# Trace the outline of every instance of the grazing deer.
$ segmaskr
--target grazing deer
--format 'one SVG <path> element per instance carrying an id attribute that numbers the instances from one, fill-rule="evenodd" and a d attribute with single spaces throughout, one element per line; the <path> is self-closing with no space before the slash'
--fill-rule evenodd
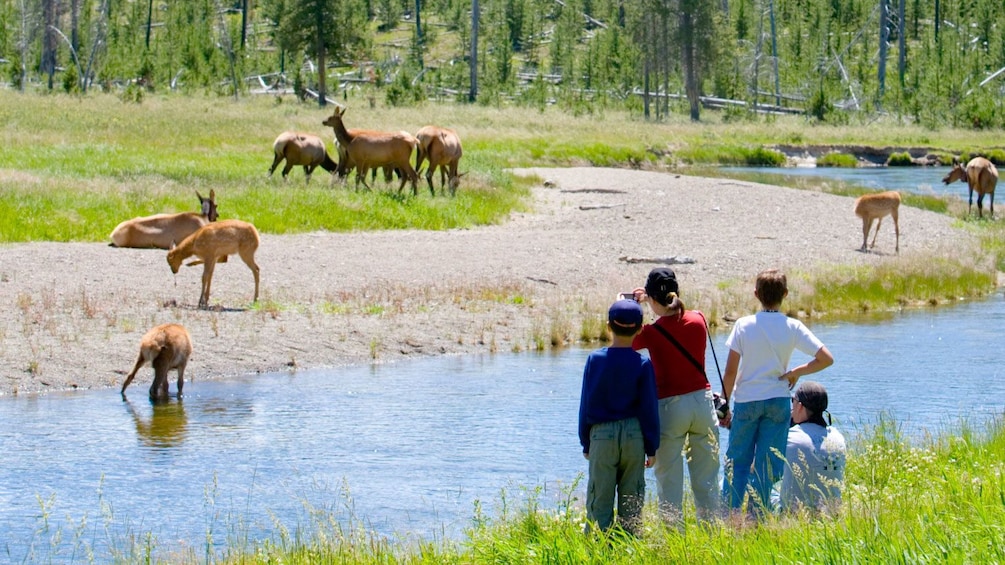
<path id="1" fill-rule="evenodd" d="M 973 194 L 976 189 L 978 195 L 977 203 L 980 217 L 982 217 L 982 201 L 985 194 L 990 196 L 990 212 L 992 219 L 994 215 L 993 204 L 995 190 L 998 179 L 998 172 L 996 166 L 986 158 L 977 157 L 972 159 L 967 163 L 965 168 L 958 162 L 954 160 L 952 169 L 942 180 L 947 185 L 958 180 L 965 180 L 968 185 L 969 196 L 968 201 L 968 215 L 972 212 Z"/>
<path id="2" fill-rule="evenodd" d="M 406 132 L 385 132 L 361 130 L 346 130 L 342 118 L 346 109 L 336 105 L 333 115 L 323 121 L 322 124 L 333 128 L 340 147 L 340 156 L 345 155 L 339 165 L 339 176 L 347 175 L 349 167 L 356 167 L 356 186 L 360 183 L 369 188 L 365 177 L 370 168 L 387 167 L 398 169 L 401 173 L 400 193 L 406 182 L 412 183 L 413 195 L 417 194 L 417 186 L 418 176 L 410 164 L 411 154 L 418 143 L 416 139 Z"/>
<path id="3" fill-rule="evenodd" d="M 181 241 L 204 225 L 217 220 L 218 214 L 215 199 L 215 191 L 211 190 L 208 198 L 202 197 L 197 190 L 196 194 L 200 201 L 201 207 L 200 213 L 159 214 L 151 216 L 135 218 L 121 222 L 110 235 L 111 241 L 110 246 L 126 248 L 151 248 L 168 249 L 174 244 Z"/>
<path id="4" fill-rule="evenodd" d="M 291 169 L 295 166 L 303 166 L 308 184 L 312 173 L 316 167 L 320 166 L 330 173 L 334 173 L 339 166 L 329 157 L 324 142 L 320 137 L 311 134 L 292 132 L 284 132 L 277 137 L 273 144 L 274 160 L 269 170 L 270 177 L 279 164 L 285 159 L 286 163 L 282 172 L 282 176 L 285 180 Z"/>
<path id="5" fill-rule="evenodd" d="M 899 223 L 898 218 L 901 195 L 895 191 L 888 191 L 879 193 L 867 194 L 856 199 L 854 210 L 856 215 L 863 220 L 863 243 L 860 250 L 866 251 L 868 238 L 873 220 L 877 220 L 876 229 L 870 249 L 874 247 L 882 219 L 887 215 L 891 216 L 895 225 L 896 241 L 895 251 L 899 254 Z"/>
<path id="6" fill-rule="evenodd" d="M 154 370 L 155 376 L 149 391 L 150 400 L 168 397 L 168 384 L 167 375 L 170 370 L 177 370 L 177 394 L 181 397 L 184 380 L 184 371 L 192 351 L 191 337 L 185 327 L 180 324 L 168 323 L 159 325 L 149 330 L 141 339 L 139 356 L 132 370 L 127 376 L 120 393 L 125 399 L 125 390 L 145 363 L 150 363 Z"/>
<path id="7" fill-rule="evenodd" d="M 418 145 L 415 170 L 420 171 L 424 160 L 428 158 L 430 164 L 425 176 L 431 193 L 435 195 L 432 179 L 435 170 L 439 167 L 441 180 L 441 193 L 446 182 L 445 175 L 449 180 L 449 188 L 451 195 L 455 194 L 461 175 L 458 174 L 458 164 L 462 154 L 462 147 L 458 134 L 453 130 L 430 125 L 422 127 L 416 134 Z"/>
<path id="8" fill-rule="evenodd" d="M 194 255 L 199 258 L 186 266 L 204 264 L 202 279 L 202 289 L 199 301 L 199 308 L 204 309 L 208 307 L 211 282 L 215 264 L 226 260 L 227 256 L 237 253 L 253 273 L 255 283 L 254 302 L 258 301 L 260 272 L 259 266 L 255 263 L 254 256 L 260 242 L 259 234 L 252 224 L 237 220 L 225 220 L 204 226 L 177 245 L 172 247 L 167 254 L 167 260 L 173 273 L 177 274 L 180 266 L 185 259 Z"/>

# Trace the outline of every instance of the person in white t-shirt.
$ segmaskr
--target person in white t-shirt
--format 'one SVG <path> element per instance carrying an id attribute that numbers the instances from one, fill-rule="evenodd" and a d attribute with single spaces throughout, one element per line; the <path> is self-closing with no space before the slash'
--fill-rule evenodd
<path id="1" fill-rule="evenodd" d="M 769 508 L 772 485 L 780 479 L 785 465 L 784 457 L 791 415 L 790 392 L 800 377 L 820 371 L 833 364 L 833 356 L 818 338 L 799 320 L 787 316 L 779 310 L 787 292 L 787 278 L 780 271 L 772 269 L 758 274 L 754 293 L 763 307 L 760 312 L 740 318 L 735 324 L 726 342 L 729 354 L 724 372 L 724 392 L 735 404 L 720 424 L 731 429 L 726 452 L 723 491 L 726 507 L 735 512 L 742 508 L 749 484 L 754 492 L 747 511 L 755 518 Z M 789 370 L 790 358 L 795 350 L 813 358 Z"/>
<path id="2" fill-rule="evenodd" d="M 825 387 L 819 383 L 807 381 L 802 383 L 792 398 L 792 421 L 794 425 L 789 429 L 786 453 L 786 463 L 780 490 L 780 501 L 782 510 L 795 510 L 805 508 L 815 511 L 835 510 L 840 503 L 846 460 L 846 446 L 844 437 L 837 429 L 829 425 L 823 418 L 828 406 L 828 396 Z"/>

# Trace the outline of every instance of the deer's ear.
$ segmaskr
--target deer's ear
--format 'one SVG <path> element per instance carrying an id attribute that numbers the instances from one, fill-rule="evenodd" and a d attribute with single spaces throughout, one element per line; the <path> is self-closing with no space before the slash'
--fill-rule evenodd
<path id="1" fill-rule="evenodd" d="M 169 247 L 169 251 L 174 250 L 177 246 L 175 241 L 173 239 Z"/>

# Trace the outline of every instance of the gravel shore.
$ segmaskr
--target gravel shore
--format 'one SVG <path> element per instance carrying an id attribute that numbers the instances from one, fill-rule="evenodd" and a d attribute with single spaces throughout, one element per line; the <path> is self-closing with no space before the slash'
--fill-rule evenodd
<path id="1" fill-rule="evenodd" d="M 641 285 L 655 260 L 672 259 L 685 297 L 713 291 L 725 280 L 751 282 L 758 271 L 770 267 L 805 271 L 824 266 L 870 264 L 894 260 L 893 225 L 886 219 L 874 253 L 861 253 L 861 221 L 852 214 L 852 198 L 737 181 L 614 168 L 520 169 L 517 174 L 538 176 L 531 212 L 516 214 L 500 225 L 436 232 L 414 230 L 349 233 L 264 234 L 256 259 L 262 271 L 260 304 L 251 309 L 252 274 L 236 256 L 215 270 L 209 311 L 197 311 L 201 266 L 172 275 L 161 250 L 117 249 L 102 243 L 31 243 L 0 246 L 0 395 L 119 386 L 136 358 L 140 336 L 152 326 L 163 322 L 182 322 L 191 332 L 195 348 L 186 376 L 194 381 L 255 373 L 398 361 L 419 356 L 503 352 L 531 348 L 558 323 L 577 335 L 583 317 L 604 310 L 616 293 Z M 902 206 L 900 257 L 946 255 L 972 244 L 972 236 L 952 226 L 952 218 Z M 153 374 L 149 366 L 138 375 L 135 395 L 144 392 Z"/>

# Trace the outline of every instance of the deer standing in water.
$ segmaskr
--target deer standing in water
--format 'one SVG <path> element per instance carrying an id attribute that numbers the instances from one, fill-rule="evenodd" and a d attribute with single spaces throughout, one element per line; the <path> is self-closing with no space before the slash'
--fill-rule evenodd
<path id="1" fill-rule="evenodd" d="M 862 219 L 863 241 L 861 251 L 867 250 L 868 235 L 871 229 L 872 222 L 876 219 L 876 229 L 870 249 L 874 247 L 882 219 L 887 215 L 891 216 L 895 225 L 896 241 L 895 251 L 899 254 L 899 223 L 898 218 L 901 195 L 895 191 L 887 191 L 879 193 L 867 194 L 856 199 L 854 210 L 856 215 Z"/>
<path id="2" fill-rule="evenodd" d="M 177 373 L 177 391 L 179 398 L 182 394 L 185 368 L 192 352 L 191 338 L 185 327 L 180 324 L 169 323 L 159 325 L 149 330 L 141 339 L 138 359 L 122 386 L 121 394 L 125 399 L 125 390 L 145 363 L 151 363 L 155 373 L 154 379 L 149 391 L 150 400 L 168 397 L 168 372 L 174 369 Z"/>
<path id="3" fill-rule="evenodd" d="M 994 193 L 998 179 L 998 172 L 996 166 L 986 158 L 978 157 L 972 159 L 967 163 L 965 168 L 958 162 L 954 160 L 952 169 L 942 180 L 947 185 L 958 180 L 967 181 L 969 194 L 968 203 L 968 215 L 972 212 L 973 194 L 976 189 L 978 195 L 977 203 L 980 217 L 982 217 L 982 201 L 985 194 L 990 196 L 990 212 L 992 219 L 994 215 L 993 206 Z"/>
<path id="4" fill-rule="evenodd" d="M 195 256 L 199 258 L 186 266 L 204 264 L 202 279 L 202 289 L 199 301 L 199 308 L 204 309 L 208 307 L 211 282 L 216 262 L 225 261 L 227 256 L 237 253 L 253 273 L 255 285 L 254 302 L 258 300 L 259 290 L 260 268 L 255 262 L 254 256 L 260 242 L 259 234 L 252 224 L 238 220 L 225 220 L 204 226 L 177 245 L 172 247 L 167 254 L 167 260 L 173 273 L 177 274 L 182 263 L 187 257 Z"/>

